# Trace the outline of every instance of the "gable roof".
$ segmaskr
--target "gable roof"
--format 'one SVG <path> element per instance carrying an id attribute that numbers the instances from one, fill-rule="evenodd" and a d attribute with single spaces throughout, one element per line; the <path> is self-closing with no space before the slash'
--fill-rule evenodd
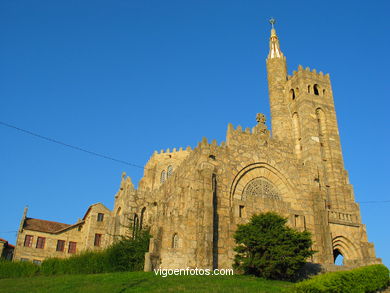
<path id="1" fill-rule="evenodd" d="M 99 206 L 103 207 L 103 208 L 109 212 L 111 212 L 111 210 L 109 210 L 106 206 L 99 202 L 100 203 L 97 203 L 90 205 L 84 216 L 82 220 L 85 220 L 87 217 L 89 213 L 94 207 Z"/>
<path id="2" fill-rule="evenodd" d="M 23 229 L 42 232 L 50 233 L 54 233 L 60 230 L 70 227 L 71 225 L 63 223 L 56 222 L 38 219 L 30 218 L 26 218 L 23 227 Z"/>

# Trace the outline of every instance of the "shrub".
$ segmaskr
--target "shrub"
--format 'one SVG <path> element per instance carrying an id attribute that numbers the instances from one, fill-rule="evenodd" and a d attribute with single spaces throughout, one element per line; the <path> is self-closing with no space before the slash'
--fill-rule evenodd
<path id="1" fill-rule="evenodd" d="M 135 271 L 143 270 L 145 252 L 148 252 L 150 235 L 148 231 L 139 231 L 135 239 L 128 238 L 124 238 L 120 241 L 116 242 L 106 249 L 101 251 L 87 251 L 64 259 L 54 258 L 50 258 L 43 261 L 41 267 L 42 274 L 46 275 L 69 274 L 90 274 L 110 272 L 121 271 Z"/>
<path id="2" fill-rule="evenodd" d="M 296 277 L 299 271 L 306 264 L 306 259 L 314 253 L 311 249 L 312 242 L 310 232 L 300 232 L 286 226 L 287 220 L 275 213 L 270 212 L 257 215 L 253 215 L 249 223 L 244 225 L 239 225 L 234 237 L 236 241 L 237 245 L 234 250 L 237 252 L 233 266 L 237 270 L 242 271 L 246 274 L 253 274 L 264 278 L 284 280 L 291 280 Z"/>
<path id="3" fill-rule="evenodd" d="M 36 275 L 39 271 L 39 266 L 33 263 L 29 262 L 23 262 L 17 261 L 13 262 L 4 260 L 0 260 L 0 279 L 7 278 L 8 278 L 31 277 Z"/>
<path id="4" fill-rule="evenodd" d="M 298 283 L 293 287 L 292 292 L 299 293 L 319 293 L 323 292 L 332 293 L 361 293 L 376 292 L 381 289 L 387 287 L 389 283 L 389 270 L 383 265 L 373 265 L 364 267 L 346 271 L 327 273 L 323 275 L 316 276 L 311 279 Z"/>

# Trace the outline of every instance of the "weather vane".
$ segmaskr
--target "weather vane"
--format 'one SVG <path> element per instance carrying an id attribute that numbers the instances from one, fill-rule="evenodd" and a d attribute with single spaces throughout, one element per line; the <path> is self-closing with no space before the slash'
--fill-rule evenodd
<path id="1" fill-rule="evenodd" d="M 269 22 L 272 26 L 273 29 L 274 27 L 274 23 L 275 25 L 276 21 L 273 17 L 269 20 Z"/>

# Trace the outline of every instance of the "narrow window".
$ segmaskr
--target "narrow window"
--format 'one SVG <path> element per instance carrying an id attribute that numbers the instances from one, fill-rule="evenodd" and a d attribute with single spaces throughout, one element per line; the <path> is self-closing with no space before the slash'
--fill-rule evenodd
<path id="1" fill-rule="evenodd" d="M 141 214 L 139 228 L 141 231 L 143 227 L 143 225 L 145 215 L 146 207 L 143 207 L 142 212 L 141 210 Z"/>
<path id="2" fill-rule="evenodd" d="M 30 247 L 32 246 L 33 236 L 31 235 L 26 235 L 25 237 L 24 246 L 26 247 Z"/>
<path id="3" fill-rule="evenodd" d="M 23 262 L 27 262 L 30 260 L 27 258 L 21 258 L 20 261 Z"/>
<path id="4" fill-rule="evenodd" d="M 294 225 L 296 226 L 294 227 L 298 227 L 300 223 L 299 222 L 299 215 L 295 215 L 294 219 L 295 221 Z"/>
<path id="5" fill-rule="evenodd" d="M 325 96 L 326 92 L 325 88 L 324 90 L 323 88 L 323 96 Z"/>
<path id="6" fill-rule="evenodd" d="M 295 93 L 294 89 L 291 89 L 290 92 L 290 97 L 293 101 L 294 100 L 296 96 L 295 97 Z"/>
<path id="7" fill-rule="evenodd" d="M 133 220 L 133 229 L 132 233 L 133 239 L 138 235 L 139 227 L 139 219 L 137 214 L 135 212 Z"/>
<path id="8" fill-rule="evenodd" d="M 244 213 L 244 207 L 245 206 L 241 205 L 239 207 L 239 217 L 242 218 Z"/>
<path id="9" fill-rule="evenodd" d="M 311 87 L 312 86 L 308 85 L 308 93 L 312 92 L 311 91 Z"/>
<path id="10" fill-rule="evenodd" d="M 166 178 L 166 172 L 164 169 L 161 173 L 160 182 L 161 183 L 165 182 Z"/>
<path id="11" fill-rule="evenodd" d="M 101 245 L 102 234 L 95 234 L 94 245 L 94 246 L 98 247 L 102 246 Z"/>
<path id="12" fill-rule="evenodd" d="M 172 248 L 178 248 L 179 246 L 179 239 L 177 234 L 176 232 L 173 236 L 172 241 Z"/>
<path id="13" fill-rule="evenodd" d="M 104 218 L 104 214 L 102 213 L 98 213 L 97 217 L 97 221 L 100 222 L 102 222 Z"/>
<path id="14" fill-rule="evenodd" d="M 292 117 L 293 131 L 294 138 L 295 144 L 295 152 L 299 158 L 301 155 L 301 148 L 302 150 L 301 141 L 301 133 L 300 128 L 299 117 L 297 113 L 294 113 Z"/>
<path id="15" fill-rule="evenodd" d="M 65 241 L 63 240 L 58 240 L 57 242 L 56 251 L 63 252 L 65 247 Z"/>
<path id="16" fill-rule="evenodd" d="M 319 95 L 319 87 L 316 83 L 313 87 L 313 90 L 315 95 Z"/>
<path id="17" fill-rule="evenodd" d="M 321 154 L 324 161 L 328 158 L 328 143 L 327 136 L 326 119 L 324 111 L 322 109 L 318 108 L 316 111 L 316 115 L 318 123 L 318 132 L 320 145 L 321 149 Z"/>
<path id="18" fill-rule="evenodd" d="M 76 247 L 77 243 L 75 242 L 71 242 L 70 240 L 68 248 L 68 253 L 76 253 Z"/>
<path id="19" fill-rule="evenodd" d="M 45 238 L 43 237 L 38 237 L 37 239 L 36 248 L 38 248 L 43 249 L 45 244 Z"/>

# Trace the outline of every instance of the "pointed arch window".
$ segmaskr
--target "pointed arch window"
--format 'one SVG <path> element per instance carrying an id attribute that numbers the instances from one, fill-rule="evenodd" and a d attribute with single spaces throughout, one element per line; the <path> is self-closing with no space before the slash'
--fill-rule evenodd
<path id="1" fill-rule="evenodd" d="M 174 233 L 173 237 L 172 238 L 172 248 L 178 248 L 179 246 L 179 238 L 177 233 Z"/>
<path id="2" fill-rule="evenodd" d="M 170 177 L 171 176 L 173 172 L 173 168 L 172 165 L 169 165 L 167 169 L 167 177 Z"/>
<path id="3" fill-rule="evenodd" d="M 160 183 L 164 183 L 166 179 L 166 172 L 164 169 L 161 173 L 160 179 Z"/>

